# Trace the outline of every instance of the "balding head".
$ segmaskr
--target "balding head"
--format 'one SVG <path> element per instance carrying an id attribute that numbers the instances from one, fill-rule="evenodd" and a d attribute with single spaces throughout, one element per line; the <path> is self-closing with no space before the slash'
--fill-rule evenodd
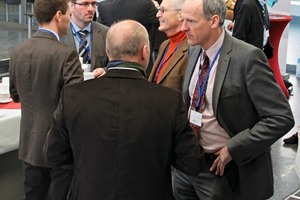
<path id="1" fill-rule="evenodd" d="M 106 37 L 106 50 L 110 61 L 115 60 L 122 60 L 140 63 L 142 65 L 145 67 L 148 65 L 150 54 L 148 33 L 144 26 L 138 22 L 133 20 L 124 20 L 114 24 L 110 27 Z"/>

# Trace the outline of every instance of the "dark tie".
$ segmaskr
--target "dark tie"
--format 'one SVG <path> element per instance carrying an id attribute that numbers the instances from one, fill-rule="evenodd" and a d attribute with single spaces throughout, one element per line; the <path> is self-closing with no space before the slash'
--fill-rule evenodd
<path id="1" fill-rule="evenodd" d="M 83 63 L 86 64 L 88 63 L 88 51 L 87 53 L 88 44 L 86 36 L 87 36 L 88 32 L 87 30 L 82 30 L 78 31 L 78 32 L 82 40 L 79 44 L 79 56 L 83 58 Z"/>
<path id="2" fill-rule="evenodd" d="M 200 75 L 198 78 L 194 92 L 192 99 L 191 110 L 195 110 L 202 113 L 203 109 L 204 111 L 205 103 L 205 95 L 207 84 L 206 84 L 205 88 L 201 97 L 199 97 L 198 83 L 200 80 L 200 86 L 202 87 L 204 81 L 208 71 L 209 65 L 209 59 L 204 50 L 203 55 L 203 63 L 201 69 L 198 70 L 201 70 Z M 194 131 L 194 132 L 196 135 L 198 139 L 199 137 L 200 130 L 199 132 L 200 127 L 194 124 L 190 123 L 191 126 Z M 197 101 L 198 103 L 199 98 L 201 98 L 201 102 L 199 107 L 197 109 L 196 107 Z"/>

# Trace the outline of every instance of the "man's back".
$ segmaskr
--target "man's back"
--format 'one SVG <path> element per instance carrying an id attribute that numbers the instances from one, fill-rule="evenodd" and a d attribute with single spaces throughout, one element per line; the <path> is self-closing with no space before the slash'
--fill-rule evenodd
<path id="1" fill-rule="evenodd" d="M 178 169 L 190 174 L 196 175 L 201 169 L 200 149 L 194 135 L 189 126 L 183 101 L 180 93 L 148 82 L 139 72 L 133 71 L 113 69 L 108 71 L 106 75 L 101 78 L 66 88 L 62 95 L 63 115 L 56 116 L 56 120 L 65 122 L 60 128 L 68 130 L 70 134 L 65 133 L 70 140 L 70 145 L 72 146 L 75 169 L 75 176 L 72 195 L 78 199 L 93 199 L 97 197 L 104 199 L 173 199 L 171 184 L 171 163 Z M 51 157 L 51 148 L 47 154 L 49 163 L 56 159 Z M 78 98 L 82 101 L 72 102 Z M 91 109 L 91 104 L 97 104 Z M 52 138 L 47 138 L 50 143 Z"/>
<path id="2" fill-rule="evenodd" d="M 156 17 L 157 10 L 155 6 L 152 1 L 153 0 L 110 0 L 108 1 L 104 1 L 100 2 L 98 7 L 99 15 L 98 20 L 105 25 L 109 26 L 113 23 L 120 20 L 125 19 L 132 19 L 137 21 L 144 25 L 148 30 L 149 31 L 150 26 L 156 24 L 158 27 L 158 21 Z"/>
<path id="3" fill-rule="evenodd" d="M 235 5 L 234 10 L 234 17 L 235 23 L 232 35 L 237 38 L 255 46 L 261 49 L 263 48 L 264 30 L 264 22 L 263 11 L 262 7 L 259 2 L 259 0 L 238 0 Z"/>
<path id="4" fill-rule="evenodd" d="M 20 146 L 19 155 L 21 159 L 27 162 L 31 162 L 39 166 L 44 164 L 44 160 L 41 152 L 51 120 L 51 116 L 55 110 L 60 98 L 60 93 L 63 86 L 69 84 L 82 81 L 82 72 L 78 58 L 77 53 L 58 41 L 52 34 L 38 31 L 33 37 L 17 47 L 13 52 L 11 56 L 10 67 L 10 76 L 12 81 L 11 88 L 11 92 L 12 98 L 16 101 L 21 101 L 22 105 L 21 131 L 20 140 Z"/>

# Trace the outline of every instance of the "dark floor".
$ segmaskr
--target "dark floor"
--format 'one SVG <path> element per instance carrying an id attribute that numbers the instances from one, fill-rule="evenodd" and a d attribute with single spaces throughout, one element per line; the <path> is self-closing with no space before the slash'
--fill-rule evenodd
<path id="1" fill-rule="evenodd" d="M 293 93 L 289 101 L 291 105 L 294 115 L 296 124 L 294 128 L 283 138 L 277 141 L 272 147 L 272 155 L 274 170 L 275 191 L 274 196 L 269 199 L 274 200 L 291 199 L 293 198 L 289 196 L 297 192 L 300 188 L 300 180 L 296 174 L 294 166 L 297 149 L 298 145 L 283 145 L 283 139 L 292 135 L 297 132 L 297 125 L 300 125 L 300 78 L 296 78 L 294 74 L 290 74 L 290 82 L 292 82 L 294 90 Z M 10 28 L 6 26 L 0 24 L 0 59 L 8 58 L 13 47 L 21 41 L 27 37 L 27 30 L 23 29 Z M 287 56 L 287 64 L 295 64 L 298 57 L 300 57 L 300 17 L 293 17 L 289 27 L 289 34 Z"/>

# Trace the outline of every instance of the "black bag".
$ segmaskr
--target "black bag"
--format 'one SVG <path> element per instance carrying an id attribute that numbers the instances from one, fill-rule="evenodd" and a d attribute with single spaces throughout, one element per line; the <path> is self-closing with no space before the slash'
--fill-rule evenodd
<path id="1" fill-rule="evenodd" d="M 272 44 L 270 43 L 269 38 L 268 38 L 267 42 L 263 49 L 263 50 L 265 54 L 268 59 L 272 58 L 274 53 L 274 48 Z"/>

